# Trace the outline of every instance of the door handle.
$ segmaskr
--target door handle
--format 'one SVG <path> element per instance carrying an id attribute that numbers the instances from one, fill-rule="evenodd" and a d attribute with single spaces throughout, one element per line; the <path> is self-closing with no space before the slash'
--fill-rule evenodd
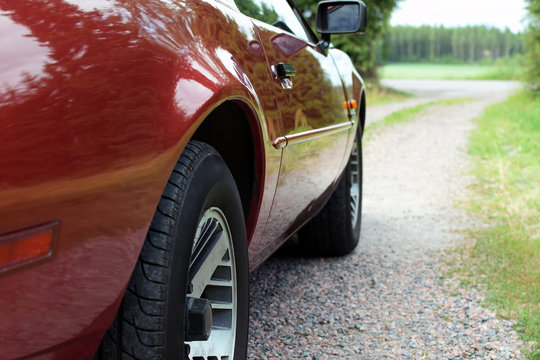
<path id="1" fill-rule="evenodd" d="M 290 63 L 279 63 L 276 65 L 271 67 L 275 77 L 280 79 L 283 80 L 283 79 L 292 77 L 296 76 L 296 73 L 294 65 Z"/>

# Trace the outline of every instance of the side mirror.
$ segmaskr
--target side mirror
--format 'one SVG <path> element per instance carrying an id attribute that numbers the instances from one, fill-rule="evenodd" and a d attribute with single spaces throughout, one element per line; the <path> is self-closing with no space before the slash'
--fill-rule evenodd
<path id="1" fill-rule="evenodd" d="M 316 27 L 318 32 L 327 38 L 331 34 L 345 34 L 364 33 L 367 25 L 367 11 L 366 6 L 362 1 L 354 0 L 346 1 L 325 1 L 319 2 L 318 7 L 316 21 Z"/>

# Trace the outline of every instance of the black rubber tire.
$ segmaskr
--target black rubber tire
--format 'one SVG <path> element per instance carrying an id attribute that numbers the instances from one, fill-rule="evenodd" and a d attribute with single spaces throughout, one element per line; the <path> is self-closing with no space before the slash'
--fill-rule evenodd
<path id="1" fill-rule="evenodd" d="M 245 359 L 247 348 L 248 316 L 248 261 L 246 232 L 240 197 L 233 178 L 224 161 L 212 147 L 204 143 L 193 141 L 188 144 L 176 165 L 163 194 L 153 219 L 140 255 L 120 308 L 112 326 L 107 332 L 95 358 L 100 359 L 187 359 L 184 343 L 184 314 L 189 262 L 197 225 L 205 210 L 211 207 L 217 207 L 225 214 L 231 230 L 237 275 L 237 321 L 234 359 Z"/>
<path id="2" fill-rule="evenodd" d="M 320 213 L 310 220 L 298 233 L 298 240 L 299 244 L 295 247 L 301 251 L 312 255 L 325 256 L 342 256 L 351 253 L 355 249 L 359 242 L 361 225 L 362 191 L 362 157 L 361 134 L 359 130 L 356 136 L 356 140 L 358 148 L 358 173 L 359 198 L 358 211 L 355 223 L 352 223 L 352 215 L 350 211 L 351 163 L 350 159 L 340 179 L 337 187 Z"/>

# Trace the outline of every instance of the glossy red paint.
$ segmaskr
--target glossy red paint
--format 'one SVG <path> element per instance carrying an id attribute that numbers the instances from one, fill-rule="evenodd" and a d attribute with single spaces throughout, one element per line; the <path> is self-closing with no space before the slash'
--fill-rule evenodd
<path id="1" fill-rule="evenodd" d="M 272 208 L 263 236 L 253 239 L 249 249 L 251 266 L 259 264 L 324 206 L 345 164 L 351 150 L 352 142 L 348 144 L 355 129 L 349 110 L 342 108 L 345 99 L 344 84 L 333 59 L 334 50 L 328 55 L 324 55 L 318 46 L 309 40 L 308 33 L 305 39 L 290 34 L 286 31 L 264 23 L 256 21 L 256 26 L 265 50 L 268 63 L 274 65 L 283 62 L 294 64 L 297 75 L 291 79 L 292 89 L 278 80 L 274 80 L 274 87 L 280 111 L 283 136 L 293 135 L 310 130 L 345 124 L 350 122 L 353 126 L 347 131 L 343 131 L 285 148 L 283 152 L 279 178 Z M 342 59 L 343 69 L 351 75 L 354 68 L 349 60 L 348 64 Z M 359 99 L 361 87 L 357 92 L 350 91 L 351 95 Z M 344 53 L 336 52 L 338 56 Z"/>
<path id="2" fill-rule="evenodd" d="M 0 276 L 0 345 L 2 358 L 10 359 L 28 356 L 42 359 L 90 358 L 115 315 L 136 261 L 158 201 L 174 165 L 188 141 L 207 116 L 227 101 L 241 105 L 254 137 L 257 185 L 248 220 L 251 267 L 256 266 L 322 206 L 326 196 L 344 165 L 352 130 L 310 142 L 312 150 L 305 154 L 302 143 L 283 152 L 271 146 L 275 138 L 299 131 L 306 122 L 312 127 L 350 120 L 342 102 L 352 98 L 359 100 L 364 86 L 351 64 L 344 65 L 341 78 L 332 65 L 333 60 L 320 53 L 314 45 L 260 24 L 239 13 L 231 1 L 186 1 L 170 2 L 149 0 L 87 1 L 59 0 L 0 1 L 0 47 L 12 50 L 0 52 L 0 235 L 54 221 L 59 223 L 54 254 L 49 259 Z M 330 97 L 340 111 L 336 119 L 324 110 L 322 116 L 314 109 L 289 105 L 301 88 L 300 83 L 289 92 L 273 77 L 269 64 L 300 56 L 310 60 L 315 68 L 298 69 L 300 74 L 332 68 L 323 93 L 313 94 L 313 101 L 326 103 Z M 283 184 L 290 182 L 300 189 L 307 180 L 314 185 L 298 203 L 295 191 Z M 303 167 L 312 162 L 331 164 L 332 170 L 323 174 Z M 281 213 L 284 209 L 293 209 L 285 218 Z"/>

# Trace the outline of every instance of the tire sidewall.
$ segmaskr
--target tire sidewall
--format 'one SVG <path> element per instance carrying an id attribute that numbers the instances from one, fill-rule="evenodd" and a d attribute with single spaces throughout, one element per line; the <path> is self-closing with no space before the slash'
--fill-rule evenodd
<path id="1" fill-rule="evenodd" d="M 350 190 L 353 185 L 351 181 L 351 166 L 350 159 L 342 175 L 341 183 L 342 187 L 338 190 L 343 198 L 343 202 L 346 207 L 344 210 L 344 214 L 346 219 L 346 227 L 347 235 L 345 238 L 348 243 L 345 247 L 347 249 L 354 249 L 359 241 L 361 224 L 362 206 L 362 177 L 363 169 L 362 158 L 361 133 L 359 129 L 356 132 L 355 140 L 357 144 L 358 154 L 358 175 L 359 197 L 358 212 L 356 220 L 353 225 L 352 216 L 349 206 L 351 199 Z M 346 251 L 347 254 L 350 251 Z"/>

